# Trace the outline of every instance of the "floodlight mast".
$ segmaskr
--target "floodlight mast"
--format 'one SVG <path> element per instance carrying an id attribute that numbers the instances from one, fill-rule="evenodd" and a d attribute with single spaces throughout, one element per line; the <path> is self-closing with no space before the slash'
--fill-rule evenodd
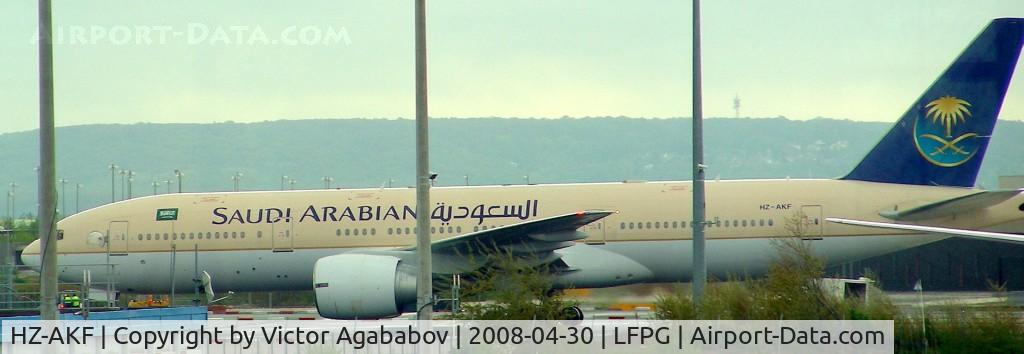
<path id="1" fill-rule="evenodd" d="M 429 195 L 431 184 L 429 168 L 428 120 L 427 91 L 425 15 L 426 9 L 425 0 L 415 0 L 415 56 L 416 148 L 416 194 L 417 200 L 416 211 L 417 215 L 416 222 L 417 227 L 416 234 L 417 241 L 416 246 L 419 263 L 419 272 L 417 280 L 417 297 L 416 308 L 418 320 L 430 320 L 433 312 L 432 287 L 432 257 L 430 237 L 430 212 Z"/>
<path id="2" fill-rule="evenodd" d="M 56 202 L 54 126 L 53 58 L 51 0 L 38 0 L 39 30 L 39 105 L 40 110 L 39 123 L 39 144 L 40 162 L 38 178 L 39 207 L 38 211 L 39 221 L 39 235 L 42 256 L 40 290 L 40 315 L 42 320 L 57 320 L 57 281 Z"/>
<path id="3" fill-rule="evenodd" d="M 705 169 L 703 151 L 701 74 L 700 29 L 700 0 L 693 0 L 693 8 L 692 12 L 693 20 L 693 57 L 692 61 L 693 73 L 692 105 L 693 109 L 692 147 L 693 157 L 693 196 L 692 200 L 693 218 L 692 226 L 693 230 L 692 289 L 694 304 L 699 304 L 702 298 L 707 280 L 707 267 L 705 251 Z"/>

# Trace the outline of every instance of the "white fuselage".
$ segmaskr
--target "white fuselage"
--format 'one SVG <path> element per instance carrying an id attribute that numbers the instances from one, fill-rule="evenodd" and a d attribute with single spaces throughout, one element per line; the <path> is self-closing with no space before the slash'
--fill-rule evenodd
<path id="1" fill-rule="evenodd" d="M 190 291 L 196 273 L 209 272 L 217 290 L 311 290 L 313 264 L 321 257 L 357 250 L 409 247 L 415 243 L 415 194 L 411 188 L 172 194 L 132 199 L 91 209 L 59 221 L 64 238 L 58 242 L 61 280 L 80 281 L 83 269 L 90 269 L 94 283 L 112 279 L 120 290 L 131 292 L 167 292 L 173 278 L 176 288 Z M 883 221 L 878 211 L 909 208 L 976 192 L 972 189 L 901 185 L 839 180 L 748 180 L 707 182 L 708 268 L 714 276 L 762 274 L 775 255 L 771 240 L 791 236 L 794 225 L 829 264 L 863 259 L 939 240 L 945 237 L 826 223 L 823 218 L 831 216 Z M 642 182 L 433 188 L 432 238 L 441 239 L 490 228 L 587 209 L 614 210 L 614 214 L 582 228 L 590 237 L 558 252 L 569 258 L 601 263 L 605 254 L 637 263 L 651 272 L 643 278 L 587 282 L 586 286 L 608 286 L 634 282 L 688 281 L 691 274 L 691 184 L 687 182 Z M 934 225 L 980 229 L 1007 223 L 1020 217 L 1012 213 L 987 212 L 965 217 L 928 221 Z M 29 265 L 39 265 L 38 243 L 31 244 L 22 255 Z M 1021 203 L 1020 196 L 1006 203 Z"/>

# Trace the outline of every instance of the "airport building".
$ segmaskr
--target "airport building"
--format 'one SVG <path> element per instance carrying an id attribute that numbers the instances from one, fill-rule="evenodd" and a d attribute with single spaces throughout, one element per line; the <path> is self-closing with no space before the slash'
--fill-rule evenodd
<path id="1" fill-rule="evenodd" d="M 985 291 L 997 286 L 1003 286 L 1007 290 L 1024 290 L 1024 245 L 953 237 L 937 242 L 891 254 L 829 268 L 827 274 L 831 276 L 857 277 L 871 272 L 883 289 L 893 291 L 911 291 L 919 278 L 922 282 L 925 291 L 939 290 L 946 291 L 971 290 Z M 1024 174 L 1014 176 L 1000 176 L 998 189 L 1003 190 L 1024 188 Z"/>

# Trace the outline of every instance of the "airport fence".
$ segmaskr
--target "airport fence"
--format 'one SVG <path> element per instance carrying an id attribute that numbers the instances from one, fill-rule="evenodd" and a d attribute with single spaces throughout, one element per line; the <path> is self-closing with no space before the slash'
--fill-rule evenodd
<path id="1" fill-rule="evenodd" d="M 58 282 L 59 295 L 57 300 L 59 304 L 63 304 L 62 311 L 73 312 L 83 311 L 116 309 L 117 284 L 113 275 L 117 273 L 114 264 L 82 264 L 78 265 L 61 265 L 59 270 L 64 274 L 82 274 L 79 282 Z M 40 290 L 40 275 L 35 268 L 23 265 L 2 264 L 0 268 L 0 316 L 29 313 L 38 310 L 41 301 Z M 79 305 L 73 308 L 64 303 L 65 294 L 69 297 L 77 296 Z M 93 281 L 94 278 L 101 281 Z"/>

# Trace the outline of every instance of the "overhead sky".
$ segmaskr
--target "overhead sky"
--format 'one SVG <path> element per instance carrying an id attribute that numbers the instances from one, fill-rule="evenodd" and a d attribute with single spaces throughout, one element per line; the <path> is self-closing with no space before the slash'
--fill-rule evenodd
<path id="1" fill-rule="evenodd" d="M 413 1 L 220 1 L 54 0 L 56 116 L 58 126 L 96 123 L 254 121 L 313 118 L 408 118 L 413 116 Z M 485 1 L 447 0 L 428 3 L 428 39 L 431 116 L 438 117 L 582 117 L 586 116 L 689 117 L 691 112 L 690 1 Z M 740 116 L 810 119 L 818 116 L 869 121 L 894 121 L 993 17 L 1024 17 L 1024 0 L 883 0 L 849 1 L 792 0 L 766 1 L 714 0 L 703 3 L 705 116 L 733 117 L 735 96 L 740 97 Z M 0 108 L 0 132 L 22 131 L 38 127 L 36 1 L 0 1 Z M 1001 116 L 1006 119 L 1024 120 L 1024 80 L 1018 76 L 1012 83 Z"/>

